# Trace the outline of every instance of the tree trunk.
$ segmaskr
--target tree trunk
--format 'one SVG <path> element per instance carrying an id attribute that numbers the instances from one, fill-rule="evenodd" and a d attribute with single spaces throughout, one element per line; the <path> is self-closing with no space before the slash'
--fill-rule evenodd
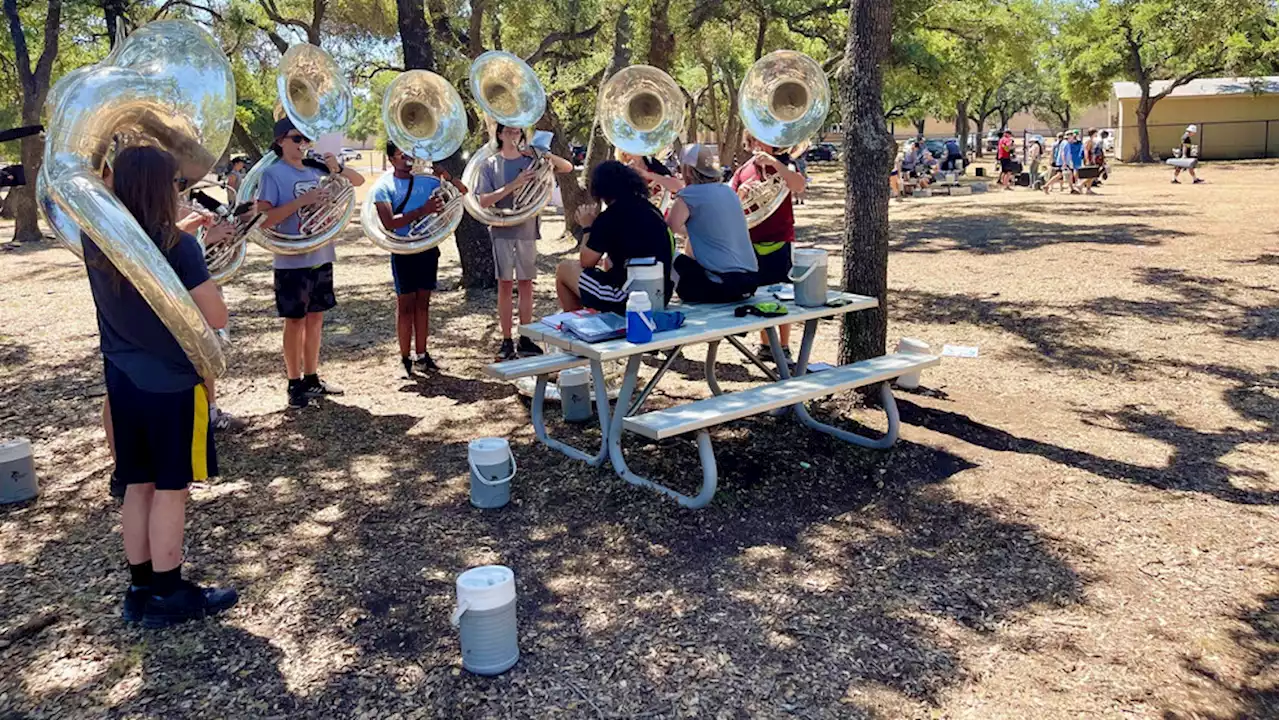
<path id="1" fill-rule="evenodd" d="M 627 9 L 624 5 L 619 14 L 616 25 L 612 57 L 608 68 L 602 76 L 597 92 L 616 73 L 630 64 L 631 23 Z M 612 146 L 604 135 L 597 118 L 593 120 L 591 133 L 588 140 L 583 172 L 583 186 L 590 192 L 590 174 L 595 167 L 609 158 Z M 577 227 L 576 219 L 570 214 L 569 205 L 565 204 L 567 230 Z"/>
<path id="2" fill-rule="evenodd" d="M 1142 163 L 1150 163 L 1155 162 L 1150 149 L 1148 121 L 1152 103 L 1150 99 L 1149 85 L 1141 86 L 1141 96 L 1135 111 L 1139 143 L 1137 152 L 1136 161 Z"/>
<path id="3" fill-rule="evenodd" d="M 435 71 L 435 60 L 433 52 L 431 37 L 424 13 L 422 0 L 396 0 L 397 10 L 397 24 L 402 42 L 402 50 L 405 69 L 418 69 Z"/>
<path id="4" fill-rule="evenodd" d="M 669 18 L 670 8 L 670 0 L 653 0 L 651 11 L 650 41 L 647 56 L 648 64 L 666 72 L 671 73 L 676 47 L 676 37 L 670 26 Z"/>
<path id="5" fill-rule="evenodd" d="M 100 0 L 105 20 L 110 49 L 114 49 L 118 32 L 126 14 L 128 0 Z"/>
<path id="6" fill-rule="evenodd" d="M 233 124 L 233 139 L 240 149 L 248 157 L 249 165 L 255 164 L 261 159 L 262 155 L 258 148 L 257 144 L 252 136 L 239 120 L 235 120 Z"/>
<path id="7" fill-rule="evenodd" d="M 472 11 L 469 20 L 467 55 L 472 59 L 476 58 L 484 51 L 482 34 L 483 30 L 483 17 L 485 10 L 485 0 L 472 0 L 470 6 Z"/>
<path id="8" fill-rule="evenodd" d="M 956 103 L 956 112 L 955 131 L 962 153 L 967 149 L 968 129 L 967 101 L 961 100 Z"/>
<path id="9" fill-rule="evenodd" d="M 577 207 L 590 202 L 590 197 L 580 174 L 576 172 L 557 176 L 557 182 L 560 188 L 566 231 L 576 228 L 577 224 L 574 219 Z M 548 103 L 545 119 L 546 127 L 554 133 L 551 149 L 554 154 L 567 158 L 571 158 L 570 134 L 562 120 L 555 111 L 551 103 Z"/>
<path id="10" fill-rule="evenodd" d="M 44 22 L 42 51 L 33 70 L 21 21 L 15 0 L 3 0 L 3 7 L 15 53 L 15 64 L 21 88 L 21 119 L 23 125 L 35 125 L 41 122 L 41 112 L 49 90 L 52 68 L 58 52 L 58 35 L 61 20 L 62 0 L 48 1 Z M 23 138 L 20 145 L 21 159 L 28 184 L 12 189 L 11 206 L 16 220 L 13 241 L 18 242 L 35 242 L 41 239 L 35 193 L 35 181 L 41 168 L 44 145 L 43 138 L 37 134 Z"/>
<path id="11" fill-rule="evenodd" d="M 921 117 L 916 119 L 912 119 L 911 122 L 915 129 L 918 138 L 922 138 L 925 135 L 926 121 L 925 117 Z"/>
<path id="12" fill-rule="evenodd" d="M 887 62 L 891 32 L 892 4 L 881 0 L 850 0 L 849 27 L 844 66 L 839 78 L 839 92 L 845 129 L 844 158 L 846 199 L 843 241 L 844 273 L 842 288 L 846 291 L 877 298 L 879 304 L 877 308 L 844 315 L 840 347 L 840 362 L 844 364 L 882 355 L 885 351 L 887 330 L 887 264 L 889 233 L 888 214 L 889 196 L 888 177 L 895 152 L 894 143 L 885 126 L 882 101 L 882 63 Z"/>

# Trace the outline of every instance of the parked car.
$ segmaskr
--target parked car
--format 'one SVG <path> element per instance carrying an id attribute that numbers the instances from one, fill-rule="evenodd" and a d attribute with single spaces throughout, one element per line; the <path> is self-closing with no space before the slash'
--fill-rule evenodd
<path id="1" fill-rule="evenodd" d="M 997 149 L 1002 133 L 997 130 L 990 130 L 986 135 L 984 141 L 984 147 L 985 151 L 994 151 Z"/>
<path id="2" fill-rule="evenodd" d="M 805 160 L 808 162 L 831 162 L 839 159 L 839 149 L 832 143 L 824 142 L 816 144 L 807 150 L 805 154 Z"/>
<path id="3" fill-rule="evenodd" d="M 954 138 L 935 138 L 931 139 L 925 139 L 924 144 L 925 150 L 932 154 L 934 158 L 940 160 L 945 158 L 947 154 L 945 145 L 948 140 Z"/>
<path id="4" fill-rule="evenodd" d="M 341 149 L 340 156 L 340 160 L 345 163 L 350 161 L 362 159 L 362 155 L 360 151 L 352 148 L 347 148 L 345 147 Z"/>

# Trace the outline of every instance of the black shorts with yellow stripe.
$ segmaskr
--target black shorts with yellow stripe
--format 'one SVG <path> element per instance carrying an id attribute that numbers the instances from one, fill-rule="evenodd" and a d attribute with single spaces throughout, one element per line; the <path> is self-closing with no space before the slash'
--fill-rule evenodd
<path id="1" fill-rule="evenodd" d="M 210 424 L 207 391 L 203 385 L 173 393 L 155 393 L 142 390 L 108 360 L 105 364 L 105 375 L 116 453 L 116 476 L 127 485 L 154 483 L 157 490 L 184 490 L 193 481 L 201 481 L 218 475 L 217 459 L 212 428 Z"/>

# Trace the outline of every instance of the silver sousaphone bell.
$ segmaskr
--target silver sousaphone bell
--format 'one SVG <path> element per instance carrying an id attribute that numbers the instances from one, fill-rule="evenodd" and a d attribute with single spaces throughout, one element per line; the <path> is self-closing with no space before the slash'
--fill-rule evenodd
<path id="1" fill-rule="evenodd" d="M 810 138 L 824 125 L 830 106 L 830 88 L 821 66 L 811 58 L 796 51 L 778 50 L 758 60 L 745 75 L 739 90 L 739 114 L 747 132 L 760 141 L 773 147 L 786 149 L 793 157 L 806 151 Z M 780 177 L 775 174 L 758 183 L 739 189 L 741 201 L 748 227 L 754 228 L 774 213 L 789 197 L 789 191 Z"/>
<path id="2" fill-rule="evenodd" d="M 456 152 L 466 138 L 467 124 L 464 105 L 455 88 L 441 76 L 425 70 L 411 70 L 398 75 L 386 90 L 382 105 L 382 118 L 390 141 L 415 160 L 414 174 L 424 180 L 430 163 L 442 160 Z M 464 196 L 451 183 L 443 182 L 435 192 L 446 204 L 439 212 L 425 216 L 410 226 L 406 235 L 399 235 L 386 229 L 379 218 L 372 190 L 367 194 L 362 206 L 361 225 L 367 237 L 378 247 L 396 254 L 414 254 L 434 248 L 454 232 L 462 219 Z"/>
<path id="3" fill-rule="evenodd" d="M 301 44 L 289 48 L 282 58 L 277 73 L 277 87 L 281 109 L 291 120 L 301 134 L 314 140 L 324 135 L 343 132 L 349 124 L 353 113 L 353 98 L 351 88 L 333 58 L 325 51 L 313 45 Z M 356 207 L 355 190 L 346 179 L 337 174 L 328 174 L 319 186 L 327 191 L 328 199 L 299 211 L 299 232 L 295 234 L 282 233 L 273 228 L 261 227 L 249 235 L 251 239 L 276 254 L 294 255 L 307 253 L 324 246 L 346 227 Z M 247 172 L 238 190 L 237 203 L 256 202 L 263 173 L 280 159 L 270 151 Z"/>
<path id="4" fill-rule="evenodd" d="M 633 65 L 616 72 L 602 87 L 597 104 L 597 119 L 606 138 L 619 150 L 633 156 L 659 156 L 670 149 L 684 127 L 685 98 L 682 90 L 668 74 L 657 68 L 647 65 Z M 651 201 L 662 210 L 670 204 L 670 192 L 660 186 L 651 190 Z"/>
<path id="5" fill-rule="evenodd" d="M 545 113 L 546 101 L 545 90 L 532 69 L 520 58 L 510 53 L 490 50 L 476 58 L 470 70 L 470 85 L 473 96 L 493 121 L 511 127 L 530 128 Z M 513 200 L 511 209 L 495 207 L 481 208 L 475 192 L 482 166 L 498 152 L 496 140 L 490 140 L 471 157 L 464 170 L 462 181 L 469 189 L 464 201 L 465 209 L 477 220 L 489 226 L 511 226 L 518 225 L 537 215 L 552 197 L 555 182 L 550 162 L 540 157 L 529 167 L 537 173 L 537 177 L 512 195 Z"/>

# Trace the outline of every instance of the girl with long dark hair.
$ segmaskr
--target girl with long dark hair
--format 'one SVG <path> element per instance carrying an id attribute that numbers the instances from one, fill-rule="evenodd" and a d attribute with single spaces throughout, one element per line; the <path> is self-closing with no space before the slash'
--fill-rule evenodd
<path id="1" fill-rule="evenodd" d="M 140 622 L 149 627 L 162 627 L 223 611 L 236 603 L 237 595 L 233 589 L 203 588 L 181 578 L 185 508 L 189 483 L 217 476 L 217 459 L 203 380 L 171 333 L 134 286 L 125 278 L 87 235 L 81 235 L 88 277 L 97 313 L 116 463 L 115 475 L 126 487 L 122 512 L 122 534 L 131 577 L 122 612 L 126 622 Z M 141 146 L 122 149 L 112 165 L 112 191 L 164 255 L 211 326 L 221 328 L 227 323 L 227 309 L 205 265 L 202 249 L 194 237 L 178 230 L 178 167 L 173 157 L 159 148 Z"/>

